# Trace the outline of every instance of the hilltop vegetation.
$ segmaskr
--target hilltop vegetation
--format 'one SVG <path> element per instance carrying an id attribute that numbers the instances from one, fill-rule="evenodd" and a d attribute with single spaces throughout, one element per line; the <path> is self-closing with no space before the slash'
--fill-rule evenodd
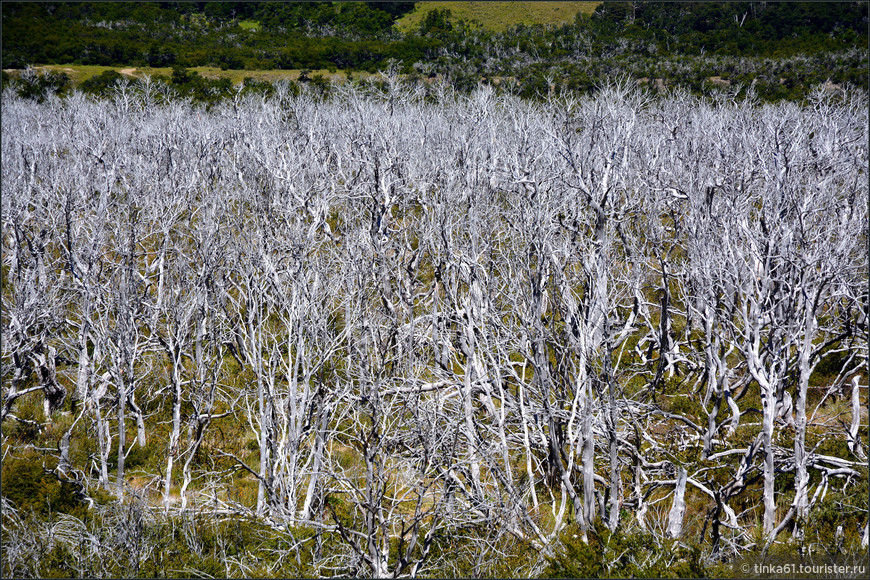
<path id="1" fill-rule="evenodd" d="M 415 9 L 397 20 L 396 27 L 403 32 L 417 31 L 428 13 L 434 11 L 450 11 L 451 20 L 467 22 L 473 27 L 479 27 L 488 31 L 503 32 L 518 25 L 529 25 L 560 26 L 573 23 L 578 14 L 591 15 L 602 2 L 558 2 L 552 1 L 530 2 L 488 2 L 434 1 L 415 3 Z"/>
<path id="2" fill-rule="evenodd" d="M 125 67 L 209 67 L 238 70 L 318 70 L 374 73 L 394 66 L 403 75 L 422 79 L 445 78 L 458 90 L 471 91 L 480 83 L 508 83 L 525 98 L 557 90 L 587 92 L 604 79 L 624 74 L 652 86 L 681 87 L 695 94 L 711 94 L 723 87 L 754 84 L 756 93 L 764 100 L 801 99 L 819 83 L 850 84 L 867 89 L 867 2 L 814 3 L 738 2 L 654 3 L 607 3 L 598 5 L 590 15 L 581 9 L 572 19 L 552 19 L 556 8 L 568 14 L 568 6 L 512 8 L 511 13 L 535 23 L 510 26 L 498 6 L 449 9 L 402 3 L 153 3 L 136 4 L 90 3 L 3 3 L 3 56 L 7 69 L 44 64 L 71 64 Z"/>

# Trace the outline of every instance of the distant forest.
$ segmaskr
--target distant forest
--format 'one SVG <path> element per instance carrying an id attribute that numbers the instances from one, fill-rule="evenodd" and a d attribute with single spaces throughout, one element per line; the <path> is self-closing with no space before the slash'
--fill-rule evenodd
<path id="1" fill-rule="evenodd" d="M 374 72 L 396 66 L 403 75 L 422 78 L 446 77 L 458 90 L 470 90 L 494 77 L 512 79 L 521 95 L 531 97 L 555 88 L 588 93 L 601 79 L 625 73 L 636 79 L 661 79 L 665 85 L 683 87 L 698 95 L 721 87 L 753 84 L 763 100 L 800 99 L 814 86 L 827 81 L 867 88 L 868 6 L 866 2 L 809 3 L 775 2 L 602 3 L 590 17 L 579 13 L 574 22 L 563 26 L 516 26 L 503 32 L 488 32 L 478 23 L 454 19 L 448 10 L 430 10 L 417 29 L 402 34 L 395 26 L 396 21 L 415 7 L 413 2 L 278 3 L 274 2 L 3 3 L 3 68 L 23 68 L 29 65 L 68 63 L 86 65 L 186 68 L 204 66 L 243 70 L 314 69 Z"/>

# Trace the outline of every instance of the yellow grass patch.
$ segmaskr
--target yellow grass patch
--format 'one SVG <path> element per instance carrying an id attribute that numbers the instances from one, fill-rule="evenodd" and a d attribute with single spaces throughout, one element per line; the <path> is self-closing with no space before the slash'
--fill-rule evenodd
<path id="1" fill-rule="evenodd" d="M 429 11 L 447 9 L 451 11 L 451 21 L 461 20 L 478 23 L 485 31 L 502 31 L 519 24 L 529 25 L 538 24 L 558 26 L 573 22 L 578 13 L 590 15 L 601 2 L 558 2 L 554 1 L 536 2 L 474 2 L 433 1 L 417 3 L 414 10 L 397 21 L 396 26 L 401 32 L 407 32 L 418 28 Z"/>
<path id="2" fill-rule="evenodd" d="M 172 73 L 172 67 L 123 67 L 69 64 L 60 64 L 35 67 L 37 71 L 51 71 L 55 73 L 64 73 L 68 75 L 74 84 L 78 84 L 102 73 L 108 70 L 114 70 L 127 77 L 133 79 L 148 75 L 152 77 L 159 75 L 170 77 Z M 216 67 L 207 67 L 203 66 L 187 69 L 195 72 L 204 77 L 213 79 L 228 78 L 235 84 L 241 83 L 247 76 L 260 81 L 266 81 L 273 82 L 281 79 L 298 80 L 301 73 L 301 69 L 247 70 L 222 70 Z M 343 81 L 347 80 L 347 73 L 343 71 L 330 72 L 326 69 L 311 70 L 308 74 L 309 79 L 318 74 L 329 80 Z M 373 75 L 363 72 L 353 72 L 354 78 L 366 78 Z M 20 72 L 11 68 L 5 71 L 14 76 Z"/>

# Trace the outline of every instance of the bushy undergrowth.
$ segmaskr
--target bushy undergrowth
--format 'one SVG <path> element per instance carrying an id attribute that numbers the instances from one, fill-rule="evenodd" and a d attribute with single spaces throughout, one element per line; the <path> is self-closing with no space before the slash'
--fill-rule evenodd
<path id="1" fill-rule="evenodd" d="M 584 542 L 582 531 L 576 526 L 570 526 L 560 536 L 560 543 L 556 555 L 548 558 L 548 564 L 542 576 L 553 578 L 699 578 L 708 577 L 700 547 L 696 545 L 688 545 L 672 540 L 664 540 L 651 533 L 638 530 L 627 532 L 619 529 L 612 532 L 598 520 Z"/>
<path id="2" fill-rule="evenodd" d="M 236 519 L 193 515 L 169 516 L 135 498 L 99 505 L 79 516 L 58 511 L 41 513 L 26 509 L 17 509 L 11 502 L 3 501 L 3 539 L 4 553 L 2 571 L 3 577 L 56 578 L 95 578 L 116 577 L 139 578 L 212 577 L 309 577 L 318 575 L 311 558 L 314 551 L 308 549 L 313 542 L 310 532 L 292 530 L 281 532 L 241 517 Z"/>

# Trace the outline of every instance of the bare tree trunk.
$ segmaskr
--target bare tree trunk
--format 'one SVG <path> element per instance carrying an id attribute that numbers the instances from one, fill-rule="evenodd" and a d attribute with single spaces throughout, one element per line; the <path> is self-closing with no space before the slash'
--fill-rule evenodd
<path id="1" fill-rule="evenodd" d="M 776 527 L 775 476 L 773 437 L 776 401 L 775 389 L 766 381 L 761 385 L 762 391 L 762 439 L 764 447 L 763 472 L 763 500 L 764 504 L 763 521 L 763 529 L 766 536 L 770 535 Z"/>
<path id="2" fill-rule="evenodd" d="M 259 441 L 260 461 L 256 510 L 257 515 L 261 516 L 265 514 L 267 497 L 266 482 L 270 469 L 270 457 L 269 450 L 271 446 L 269 439 L 269 428 L 270 414 L 266 399 L 264 380 L 259 369 L 257 370 L 257 393 L 259 409 L 260 427 Z"/>
<path id="3" fill-rule="evenodd" d="M 199 448 L 203 440 L 205 433 L 205 429 L 211 419 L 198 417 L 196 431 L 185 461 L 182 468 L 182 484 L 179 491 L 180 501 L 180 508 L 182 511 L 186 510 L 188 502 L 187 494 L 187 490 L 192 480 L 192 476 L 191 463 L 195 460 Z"/>
<path id="4" fill-rule="evenodd" d="M 79 366 L 75 392 L 73 400 L 82 402 L 86 399 L 88 392 L 90 362 L 88 352 L 89 328 L 90 324 L 89 322 L 91 303 L 88 292 L 86 295 L 78 336 L 78 348 L 79 352 L 78 365 Z"/>
<path id="5" fill-rule="evenodd" d="M 535 485 L 536 481 L 536 473 L 532 465 L 532 453 L 529 435 L 529 420 L 526 402 L 525 401 L 525 380 L 524 382 L 526 363 L 524 360 L 521 378 L 518 382 L 519 399 L 520 409 L 523 431 L 523 440 L 525 452 L 527 475 L 534 508 L 537 510 L 539 506 Z"/>
<path id="6" fill-rule="evenodd" d="M 611 531 L 615 531 L 619 524 L 620 506 L 620 493 L 621 483 L 618 453 L 619 442 L 618 429 L 619 414 L 616 399 L 616 380 L 613 374 L 611 357 L 609 317 L 605 315 L 604 322 L 604 370 L 606 377 L 608 392 L 608 408 L 607 423 L 609 443 L 610 478 L 610 494 L 608 506 L 608 526 Z"/>
<path id="7" fill-rule="evenodd" d="M 669 513 L 666 534 L 668 538 L 680 538 L 682 534 L 683 521 L 686 508 L 685 499 L 685 491 L 687 480 L 687 472 L 684 467 L 680 467 L 678 471 L 672 507 Z"/>
<path id="8" fill-rule="evenodd" d="M 312 505 L 317 489 L 321 473 L 322 465 L 322 457 L 326 440 L 326 432 L 328 425 L 328 414 L 324 408 L 323 401 L 323 397 L 318 397 L 317 412 L 317 418 L 318 424 L 315 436 L 315 444 L 312 454 L 314 458 L 309 482 L 300 516 L 301 520 L 308 520 L 312 519 Z"/>
<path id="9" fill-rule="evenodd" d="M 795 421 L 794 450 L 795 472 L 795 496 L 793 503 L 797 525 L 795 526 L 794 535 L 799 538 L 802 534 L 802 528 L 808 515 L 809 507 L 808 498 L 809 476 L 807 469 L 806 436 L 807 419 L 806 414 L 807 393 L 811 371 L 810 362 L 810 355 L 813 347 L 812 342 L 815 335 L 815 318 L 812 312 L 810 304 L 806 304 L 804 331 L 804 340 L 800 350 L 798 365 L 799 374 L 795 406 Z"/>
<path id="10" fill-rule="evenodd" d="M 479 443 L 475 423 L 473 403 L 473 389 L 476 383 L 482 379 L 475 328 L 479 321 L 477 319 L 481 311 L 481 293 L 479 281 L 475 278 L 472 271 L 468 299 L 464 301 L 464 315 L 463 338 L 460 342 L 461 348 L 466 358 L 462 396 L 468 455 L 470 459 L 470 470 L 473 489 L 475 494 L 479 497 L 483 498 L 483 490 L 480 478 L 480 458 L 478 448 Z"/>
<path id="11" fill-rule="evenodd" d="M 714 400 L 712 410 L 708 412 L 708 425 L 703 441 L 702 460 L 704 460 L 712 453 L 713 439 L 717 429 L 717 419 L 727 380 L 725 375 L 727 371 L 720 366 L 721 358 L 719 350 L 720 344 L 719 337 L 713 338 L 713 325 L 714 309 L 708 306 L 704 313 L 705 325 L 705 360 L 707 388 L 704 398 L 703 405 L 707 405 L 711 394 Z M 721 368 L 722 374 L 717 373 Z"/>
<path id="12" fill-rule="evenodd" d="M 643 474 L 643 463 L 640 454 L 642 440 L 639 433 L 639 428 L 635 425 L 635 446 L 637 453 L 633 460 L 633 493 L 636 504 L 636 509 L 635 516 L 641 530 L 647 530 L 646 515 L 648 508 L 645 501 L 642 488 Z"/>
<path id="13" fill-rule="evenodd" d="M 118 402 L 117 407 L 118 429 L 118 445 L 117 476 L 117 489 L 119 497 L 123 497 L 125 480 L 124 466 L 126 454 L 126 435 L 125 416 L 127 392 L 127 387 L 125 378 L 122 373 L 118 378 Z"/>
<path id="14" fill-rule="evenodd" d="M 169 353 L 171 358 L 172 370 L 172 425 L 170 433 L 166 463 L 166 470 L 164 480 L 164 509 L 168 510 L 172 502 L 171 495 L 172 476 L 175 462 L 179 455 L 181 422 L 182 388 L 180 345 L 173 342 Z"/>
<path id="15" fill-rule="evenodd" d="M 94 400 L 93 407 L 96 423 L 97 436 L 99 445 L 99 455 L 100 463 L 99 480 L 101 485 L 105 490 L 109 486 L 108 463 L 108 457 L 111 452 L 111 435 L 110 437 L 108 422 L 103 419 L 100 406 L 98 401 Z"/>
<path id="16" fill-rule="evenodd" d="M 583 519 L 588 527 L 593 522 L 596 514 L 594 478 L 594 466 L 595 444 L 592 429 L 593 414 L 592 409 L 594 391 L 590 380 L 584 385 L 585 393 L 582 402 L 582 427 L 581 434 L 583 442 L 582 463 L 584 500 L 583 501 L 584 510 Z"/>
<path id="17" fill-rule="evenodd" d="M 746 341 L 745 354 L 749 370 L 760 387 L 762 407 L 762 427 L 760 435 L 764 449 L 763 464 L 763 530 L 766 537 L 770 536 L 776 528 L 775 473 L 773 441 L 774 425 L 777 408 L 777 399 L 776 370 L 769 364 L 765 366 L 759 355 L 761 341 L 760 316 L 756 309 L 757 305 L 754 301 L 749 311 L 747 306 L 743 306 L 743 321 L 749 327 L 744 330 Z M 768 340 L 777 341 L 775 335 Z"/>
<path id="18" fill-rule="evenodd" d="M 862 407 L 860 400 L 860 391 L 859 376 L 855 375 L 852 380 L 851 399 L 851 423 L 848 435 L 849 435 L 848 443 L 850 451 L 856 455 L 862 460 L 866 460 L 866 455 L 863 449 L 861 438 L 859 436 L 859 431 L 861 423 Z"/>

